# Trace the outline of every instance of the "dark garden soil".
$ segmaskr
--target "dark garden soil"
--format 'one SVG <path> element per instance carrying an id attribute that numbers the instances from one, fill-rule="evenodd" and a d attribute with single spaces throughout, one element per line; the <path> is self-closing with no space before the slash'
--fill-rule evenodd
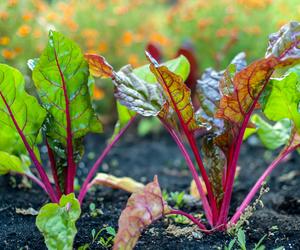
<path id="1" fill-rule="evenodd" d="M 294 153 L 290 159 L 281 165 L 273 174 L 268 183 L 271 190 L 263 196 L 264 208 L 259 207 L 249 221 L 250 223 L 244 227 L 246 231 L 247 243 L 250 250 L 267 233 L 264 243 L 267 249 L 273 249 L 282 245 L 287 249 L 300 249 L 300 156 Z M 131 135 L 126 135 L 114 149 L 106 160 L 101 170 L 119 176 L 129 176 L 145 183 L 151 181 L 154 175 L 158 175 L 161 186 L 168 191 L 188 191 L 189 184 L 191 179 L 177 147 L 167 135 L 154 136 L 142 139 L 136 139 Z M 37 210 L 48 201 L 47 197 L 35 184 L 30 190 L 20 186 L 20 178 L 0 177 L 0 249 L 46 249 L 42 238 L 35 225 L 35 217 L 31 215 L 23 215 L 15 212 L 17 208 L 24 209 L 33 208 Z M 165 219 L 157 222 L 146 231 L 139 240 L 136 249 L 181 249 L 223 249 L 229 242 L 231 238 L 223 232 L 210 235 L 204 235 L 193 232 L 191 226 L 176 224 Z M 118 218 L 127 201 L 128 194 L 122 191 L 112 190 L 105 188 L 98 187 L 93 191 L 89 192 L 84 203 L 82 217 L 77 223 L 78 233 L 74 243 L 76 248 L 92 241 L 91 233 L 92 229 L 99 230 L 107 225 L 117 228 Z M 248 190 L 270 160 L 270 154 L 261 147 L 255 147 L 246 144 L 242 149 L 239 165 L 241 169 L 235 189 L 232 203 L 236 205 L 242 200 Z M 87 140 L 87 152 L 91 152 L 84 162 L 89 162 L 87 167 L 81 163 L 79 167 L 79 176 L 86 176 L 87 169 L 94 160 L 87 160 L 95 153 L 100 152 L 104 144 L 104 138 L 100 136 L 89 136 Z M 92 217 L 89 210 L 89 205 L 92 201 L 104 214 Z M 191 212 L 201 212 L 200 204 L 195 203 L 191 205 L 186 205 L 181 209 Z M 104 249 L 101 245 L 94 244 L 90 249 Z"/>

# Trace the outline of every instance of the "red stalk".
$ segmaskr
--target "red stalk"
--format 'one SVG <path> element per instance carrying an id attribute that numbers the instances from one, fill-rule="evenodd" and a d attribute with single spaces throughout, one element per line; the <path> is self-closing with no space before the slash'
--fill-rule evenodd
<path id="1" fill-rule="evenodd" d="M 232 145 L 230 150 L 230 154 L 231 156 L 233 152 L 233 156 L 232 161 L 229 162 L 228 168 L 227 173 L 228 171 L 228 176 L 226 177 L 225 186 L 225 190 L 223 199 L 217 225 L 223 224 L 227 224 L 227 215 L 228 217 L 230 203 L 233 190 L 233 186 L 234 182 L 238 159 L 239 157 L 241 146 L 243 141 L 243 137 L 251 116 L 259 99 L 261 94 L 264 90 L 274 70 L 272 70 L 269 74 L 269 75 L 266 79 L 264 86 L 255 98 L 249 110 L 246 114 L 240 129 L 238 136 L 236 140 Z"/>
<path id="2" fill-rule="evenodd" d="M 177 104 L 172 95 L 159 70 L 157 70 L 157 71 L 160 76 L 160 77 L 166 86 L 165 88 L 167 91 L 179 120 L 179 122 L 186 136 L 191 147 L 198 165 L 201 174 L 206 187 L 209 199 L 209 200 L 211 204 L 213 215 L 213 224 L 215 224 L 215 221 L 218 215 L 216 200 L 214 198 L 212 188 L 207 174 L 205 169 L 200 155 L 196 144 L 195 139 L 183 119 L 179 110 L 178 109 Z"/>
<path id="3" fill-rule="evenodd" d="M 297 146 L 294 147 L 285 149 L 268 167 L 257 181 L 248 194 L 244 200 L 231 219 L 229 224 L 235 224 L 239 219 L 241 215 L 247 207 L 252 200 L 255 195 L 261 187 L 263 183 L 265 180 L 284 158 L 290 153 L 295 150 Z"/>
<path id="4" fill-rule="evenodd" d="M 81 188 L 78 198 L 79 201 L 82 205 L 82 202 L 87 192 L 91 186 L 90 185 L 89 186 L 90 182 L 97 171 L 99 166 L 111 150 L 113 146 L 117 143 L 122 136 L 134 121 L 136 117 L 137 116 L 135 116 L 131 118 L 131 120 L 126 124 L 127 125 L 120 130 L 120 131 L 110 143 L 109 143 L 100 156 L 94 164 L 90 171 L 89 171 L 88 175 L 85 180 Z"/>
<path id="5" fill-rule="evenodd" d="M 59 183 L 57 172 L 55 159 L 54 154 L 48 143 L 48 141 L 46 138 L 46 143 L 48 155 L 49 157 L 51 170 L 53 177 L 57 193 L 59 198 L 60 198 L 62 194 L 61 189 Z"/>
<path id="6" fill-rule="evenodd" d="M 68 95 L 67 90 L 67 88 L 64 76 L 61 70 L 58 60 L 55 48 L 54 49 L 55 59 L 57 67 L 59 71 L 62 82 L 62 87 L 64 94 L 66 108 L 65 106 L 66 120 L 67 126 L 66 131 L 67 129 L 67 162 L 68 166 L 66 184 L 66 191 L 65 189 L 66 194 L 73 193 L 74 191 L 74 180 L 76 173 L 76 163 L 74 162 L 73 155 L 73 147 L 72 132 L 72 128 L 70 110 L 70 104 Z"/>
<path id="7" fill-rule="evenodd" d="M 44 184 L 42 183 L 40 179 L 39 179 L 34 175 L 31 173 L 25 173 L 25 176 L 32 180 L 34 182 L 38 185 L 47 193 L 47 189 L 46 189 Z"/>
<path id="8" fill-rule="evenodd" d="M 190 214 L 184 212 L 180 210 L 174 210 L 176 209 L 172 210 L 168 213 L 164 215 L 173 215 L 171 214 L 177 215 L 181 215 L 187 218 L 192 221 L 195 225 L 197 225 L 202 232 L 209 233 L 210 231 L 209 229 L 208 231 L 204 224 L 201 223 L 200 220 L 196 219 L 195 217 Z"/>
<path id="9" fill-rule="evenodd" d="M 206 216 L 211 226 L 212 225 L 213 225 L 212 213 L 211 208 L 208 202 L 202 186 L 199 179 L 199 176 L 195 167 L 186 149 L 178 136 L 174 130 L 166 123 L 162 120 L 161 120 L 165 127 L 168 131 L 178 146 L 181 151 L 182 155 L 183 155 L 190 170 L 192 174 L 192 176 L 196 184 L 197 189 L 201 198 L 201 199 Z"/>
<path id="10" fill-rule="evenodd" d="M 17 130 L 29 154 L 29 155 L 37 169 L 41 178 L 43 183 L 44 183 L 46 189 L 52 202 L 56 203 L 58 202 L 58 198 L 53 189 L 50 182 L 48 177 L 42 166 L 36 156 L 33 150 L 29 144 L 23 132 L 20 128 L 13 114 L 11 109 L 2 93 L 0 92 L 1 97 L 4 103 Z"/>

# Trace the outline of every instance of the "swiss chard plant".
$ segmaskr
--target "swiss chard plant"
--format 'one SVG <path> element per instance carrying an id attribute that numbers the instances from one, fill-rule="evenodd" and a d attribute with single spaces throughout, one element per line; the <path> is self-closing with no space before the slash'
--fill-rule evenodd
<path id="1" fill-rule="evenodd" d="M 150 54 L 145 52 L 150 62 L 149 68 L 152 73 L 144 71 L 142 75 L 128 67 L 124 68 L 117 74 L 109 71 L 116 88 L 115 95 L 121 104 L 143 116 L 157 116 L 177 144 L 188 166 L 201 198 L 206 221 L 202 221 L 192 215 L 180 210 L 171 208 L 163 199 L 157 178 L 151 183 L 131 196 L 119 220 L 119 230 L 115 240 L 114 249 L 130 249 L 134 247 L 142 230 L 155 220 L 165 215 L 176 214 L 185 216 L 198 226 L 201 231 L 209 233 L 218 230 L 225 230 L 236 224 L 240 217 L 272 171 L 285 157 L 300 146 L 300 115 L 298 108 L 300 99 L 299 78 L 299 69 L 288 69 L 300 62 L 300 23 L 292 22 L 282 27 L 277 33 L 270 34 L 269 43 L 265 57 L 251 63 L 247 66 L 244 53 L 238 54 L 224 71 L 218 72 L 212 69 L 207 69 L 197 84 L 198 96 L 201 104 L 199 109 L 195 110 L 191 97 L 191 91 L 186 85 L 183 78 L 164 65 L 160 65 Z M 272 148 L 285 145 L 273 162 L 269 165 L 232 216 L 229 216 L 229 212 L 234 183 L 241 146 L 246 133 L 260 132 L 267 127 L 275 133 L 272 140 L 276 140 Z M 277 123 L 273 125 L 265 122 L 258 116 L 251 117 L 255 111 L 262 111 L 267 118 Z M 98 57 L 98 69 L 110 67 L 105 61 Z M 283 136 L 278 127 L 286 127 L 288 135 Z M 193 155 L 190 155 L 185 142 L 187 143 Z M 253 129 L 259 124 L 258 129 Z"/>
<path id="2" fill-rule="evenodd" d="M 0 64 L 0 175 L 12 173 L 26 176 L 38 184 L 49 196 L 51 203 L 47 204 L 41 208 L 36 221 L 37 226 L 44 236 L 48 249 L 72 249 L 73 241 L 77 231 L 76 222 L 81 213 L 81 205 L 87 192 L 92 185 L 103 185 L 115 188 L 119 188 L 129 192 L 134 192 L 145 188 L 142 184 L 136 182 L 129 178 L 118 178 L 102 173 L 93 178 L 104 159 L 135 119 L 136 113 L 117 103 L 117 109 L 119 118 L 113 134 L 106 147 L 89 171 L 82 185 L 77 198 L 74 193 L 74 183 L 77 167 L 82 158 L 84 151 L 83 139 L 89 133 L 101 133 L 103 129 L 100 121 L 94 110 L 91 99 L 94 85 L 94 79 L 90 72 L 97 76 L 97 71 L 101 71 L 101 77 L 112 77 L 112 73 L 120 78 L 128 76 L 121 72 L 115 74 L 111 66 L 102 67 L 101 70 L 91 63 L 94 55 L 84 55 L 78 45 L 60 33 L 50 30 L 48 43 L 40 58 L 28 60 L 28 65 L 32 72 L 32 76 L 36 91 L 35 96 L 28 94 L 25 89 L 25 82 L 21 72 L 7 65 Z M 184 78 L 188 75 L 187 61 L 183 56 L 165 63 Z M 43 143 L 46 147 L 50 164 L 49 172 L 47 170 L 46 162 L 42 163 L 38 146 Z M 143 67 L 134 70 L 142 76 L 148 68 Z M 29 166 L 35 165 L 35 169 Z"/>

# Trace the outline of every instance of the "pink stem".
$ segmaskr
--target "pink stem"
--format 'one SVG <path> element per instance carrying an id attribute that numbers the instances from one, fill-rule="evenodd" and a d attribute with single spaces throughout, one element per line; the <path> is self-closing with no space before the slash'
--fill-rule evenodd
<path id="1" fill-rule="evenodd" d="M 214 225 L 218 217 L 218 211 L 216 202 L 208 176 L 205 169 L 200 155 L 196 144 L 195 138 L 189 133 L 188 135 L 187 133 L 187 138 L 193 152 L 200 171 L 204 182 L 206 186 L 207 190 L 208 197 L 211 205 L 212 211 L 212 215 L 213 223 Z"/>
<path id="2" fill-rule="evenodd" d="M 118 142 L 121 137 L 135 120 L 136 116 L 135 116 L 131 118 L 131 120 L 125 125 L 127 126 L 123 127 L 120 131 L 114 138 L 107 146 L 104 150 L 91 169 L 81 188 L 80 195 L 79 193 L 78 199 L 81 204 L 89 188 L 91 187 L 90 182 L 97 171 L 99 166 L 111 150 L 114 145 Z"/>
<path id="3" fill-rule="evenodd" d="M 198 229 L 202 229 L 200 230 L 207 233 L 210 231 L 208 230 L 207 229 L 204 224 L 203 224 L 197 219 L 190 214 L 187 213 L 180 210 L 171 210 L 171 211 L 165 214 L 166 215 L 170 215 L 174 214 L 177 215 L 181 215 L 189 219 L 190 220 L 200 228 Z"/>
<path id="4" fill-rule="evenodd" d="M 73 158 L 73 147 L 72 132 L 72 128 L 70 110 L 70 103 L 67 90 L 65 79 L 59 64 L 57 54 L 55 49 L 54 48 L 55 59 L 57 67 L 59 71 L 62 82 L 62 87 L 64 95 L 65 103 L 65 108 L 67 128 L 66 127 L 67 133 L 67 161 L 68 167 L 67 171 L 66 190 L 66 194 L 73 193 L 74 191 L 74 180 L 76 173 L 76 164 Z"/>
<path id="5" fill-rule="evenodd" d="M 230 221 L 230 224 L 234 224 L 237 222 L 241 215 L 252 200 L 255 195 L 262 185 L 265 180 L 282 160 L 283 159 L 290 153 L 294 150 L 295 150 L 294 146 L 293 148 L 288 148 L 279 155 L 269 166 L 264 172 L 254 185 L 251 190 L 246 197 L 239 208 L 238 208 L 236 212 L 233 216 Z"/>
<path id="6" fill-rule="evenodd" d="M 33 181 L 38 185 L 47 193 L 48 193 L 46 188 L 45 187 L 45 186 L 36 176 L 31 173 L 25 173 L 26 177 L 27 177 Z"/>
<path id="7" fill-rule="evenodd" d="M 237 140 L 233 143 L 230 150 L 230 154 L 234 153 L 233 154 L 233 160 L 229 162 L 228 169 L 228 176 L 226 177 L 225 184 L 225 188 L 224 195 L 218 220 L 217 225 L 226 224 L 227 222 L 227 215 L 228 217 L 230 203 L 233 190 L 233 186 L 235 177 L 236 170 L 239 156 L 244 134 L 250 119 L 251 115 L 253 112 L 259 99 L 267 84 L 274 70 L 272 70 L 266 78 L 265 84 L 264 85 L 253 101 L 253 102 L 249 110 L 246 114 L 240 129 Z"/>
<path id="8" fill-rule="evenodd" d="M 36 156 L 33 150 L 29 144 L 23 132 L 20 128 L 13 114 L 11 109 L 6 100 L 1 92 L 0 93 L 1 97 L 6 107 L 15 126 L 27 150 L 31 159 L 36 167 L 48 193 L 51 200 L 56 203 L 58 202 L 58 199 L 52 187 L 48 177 L 42 166 Z"/>
<path id="9" fill-rule="evenodd" d="M 174 140 L 177 144 L 181 152 L 184 157 L 189 168 L 192 174 L 192 176 L 196 184 L 197 189 L 201 198 L 201 199 L 206 216 L 211 226 L 213 224 L 212 221 L 212 212 L 210 207 L 206 196 L 200 181 L 199 176 L 193 163 L 188 153 L 183 144 L 174 130 L 166 123 L 162 120 L 161 120 L 165 127 L 168 131 Z"/>
<path id="10" fill-rule="evenodd" d="M 62 194 L 61 189 L 59 183 L 57 172 L 55 159 L 54 154 L 48 143 L 48 141 L 46 138 L 46 144 L 49 158 L 50 162 L 51 170 L 53 177 L 57 193 L 59 198 L 60 198 Z"/>

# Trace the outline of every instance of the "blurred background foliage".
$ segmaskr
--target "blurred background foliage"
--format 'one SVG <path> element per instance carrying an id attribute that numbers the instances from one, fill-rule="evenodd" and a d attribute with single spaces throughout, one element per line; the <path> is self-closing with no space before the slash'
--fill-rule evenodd
<path id="1" fill-rule="evenodd" d="M 300 12 L 300 0 L 162 0 L 147 1 L 143 0 L 67 0 L 63 1 L 53 0 L 1 0 L 0 5 L 0 57 L 1 63 L 6 63 L 18 68 L 26 75 L 31 75 L 26 64 L 28 59 L 38 57 L 45 45 L 49 29 L 56 29 L 79 43 L 84 52 L 92 52 L 102 54 L 117 69 L 126 64 L 130 63 L 135 67 L 147 63 L 144 54 L 144 49 L 150 44 L 155 46 L 161 53 L 163 60 L 167 60 L 176 56 L 178 49 L 183 45 L 187 45 L 194 50 L 198 63 L 198 76 L 207 67 L 224 68 L 239 51 L 246 51 L 249 61 L 257 59 L 263 56 L 267 45 L 268 34 L 276 31 L 284 24 L 291 20 L 299 20 Z M 113 119 L 110 114 L 113 101 L 111 84 L 105 81 L 98 81 L 94 93 L 98 108 L 107 114 L 107 121 Z M 29 76 L 27 79 L 30 87 Z"/>

